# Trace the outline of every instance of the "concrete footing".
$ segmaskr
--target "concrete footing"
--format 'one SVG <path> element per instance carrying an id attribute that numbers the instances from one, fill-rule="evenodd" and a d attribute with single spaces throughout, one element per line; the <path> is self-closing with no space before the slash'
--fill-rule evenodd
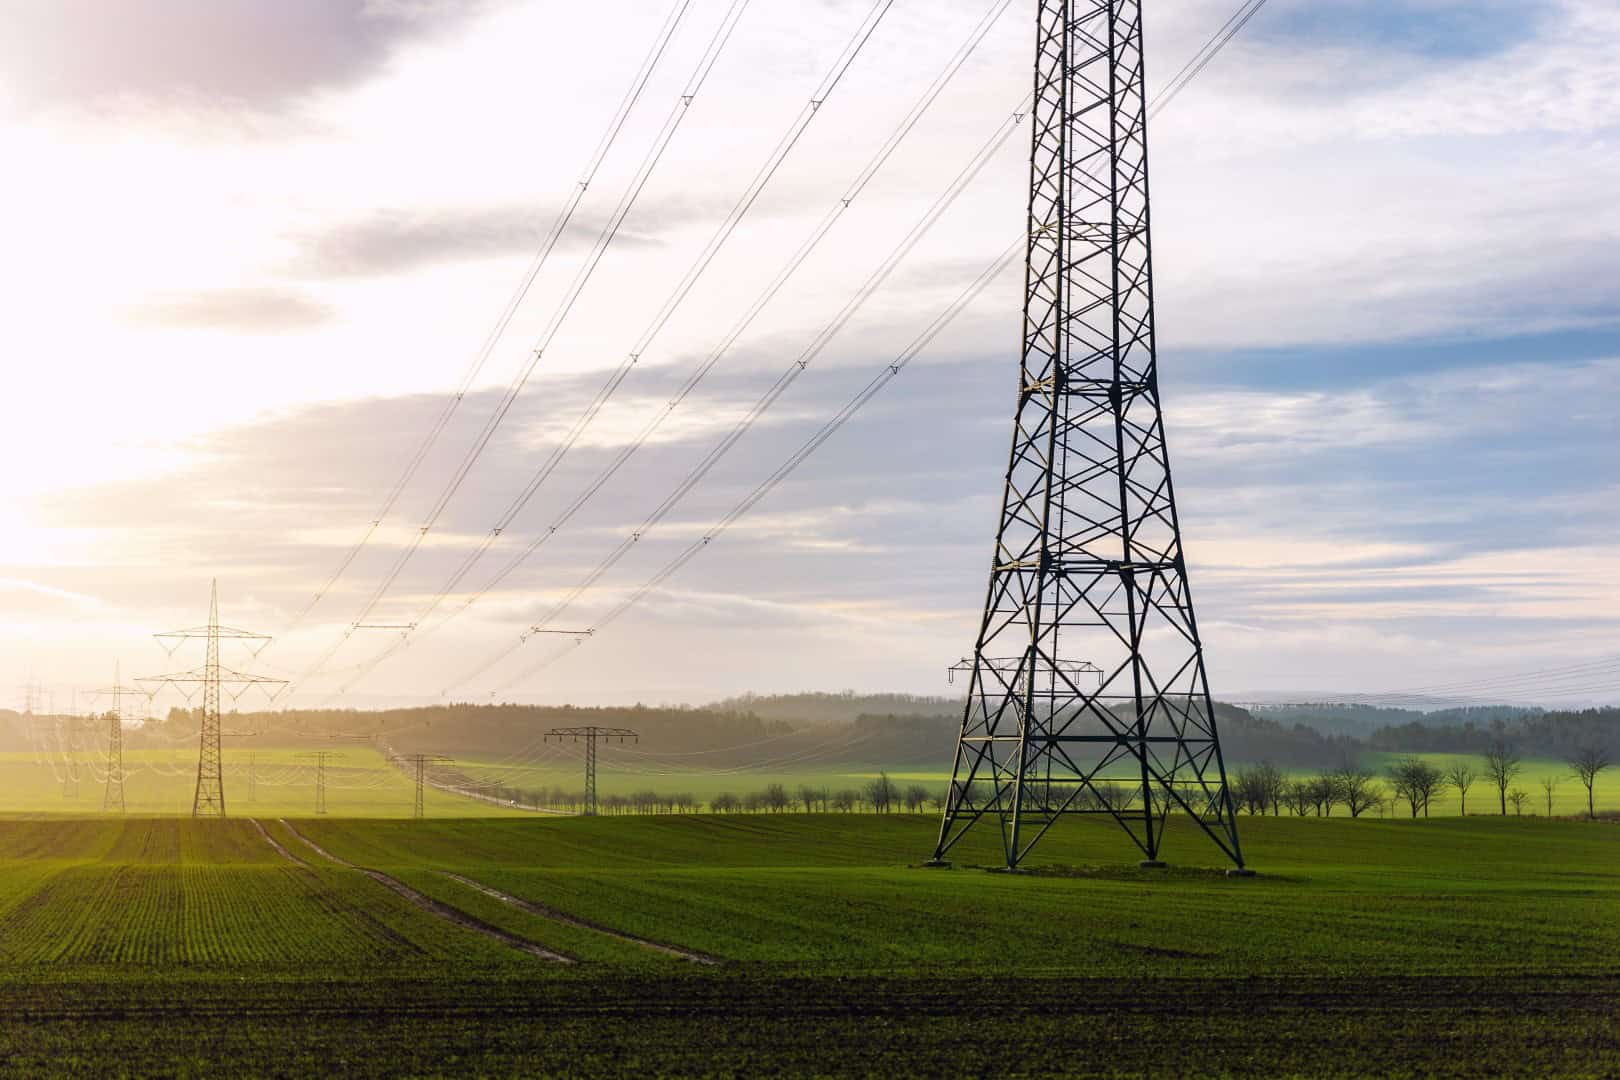
<path id="1" fill-rule="evenodd" d="M 1167 863 L 1159 860 L 1154 860 L 1150 859 L 1139 862 L 1139 867 L 1145 869 L 1163 869 L 1167 867 Z"/>
<path id="2" fill-rule="evenodd" d="M 1256 876 L 1256 872 L 1251 869 L 1244 867 L 1230 868 L 1226 872 L 1226 876 L 1231 877 L 1252 877 Z"/>
<path id="3" fill-rule="evenodd" d="M 950 869 L 952 865 L 950 861 L 941 859 L 932 859 L 920 864 L 923 868 Z"/>

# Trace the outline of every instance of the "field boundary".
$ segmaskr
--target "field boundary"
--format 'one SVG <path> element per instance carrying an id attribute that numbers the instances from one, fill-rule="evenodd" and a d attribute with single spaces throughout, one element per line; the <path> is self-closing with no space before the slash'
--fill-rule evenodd
<path id="1" fill-rule="evenodd" d="M 485 895 L 538 917 L 599 933 L 690 962 L 706 965 L 717 965 L 722 962 L 718 957 L 641 937 L 569 914 L 546 905 L 519 897 L 451 871 L 440 871 L 443 875 Z"/>
<path id="2" fill-rule="evenodd" d="M 403 882 L 383 872 L 355 864 L 330 853 L 300 832 L 282 817 L 279 822 L 292 835 L 319 855 L 339 865 L 366 875 L 430 914 L 543 960 L 568 965 L 577 964 L 576 958 L 552 950 L 488 923 L 466 912 L 421 893 Z"/>

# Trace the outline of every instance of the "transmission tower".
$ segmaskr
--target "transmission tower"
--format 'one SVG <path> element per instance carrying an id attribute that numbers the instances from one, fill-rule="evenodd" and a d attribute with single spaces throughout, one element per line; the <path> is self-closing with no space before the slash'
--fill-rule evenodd
<path id="1" fill-rule="evenodd" d="M 103 807 L 104 811 L 116 810 L 121 813 L 126 812 L 125 795 L 125 773 L 123 759 L 123 724 L 124 720 L 123 701 L 125 695 L 147 696 L 146 691 L 136 686 L 126 686 L 121 683 L 121 665 L 115 663 L 115 678 L 110 686 L 92 692 L 97 695 L 110 698 L 110 710 L 106 713 L 107 727 L 107 752 Z"/>
<path id="2" fill-rule="evenodd" d="M 1057 819 L 1068 814 L 1108 815 L 1126 829 L 1150 866 L 1157 866 L 1166 816 L 1175 809 L 1197 824 L 1241 870 L 1243 865 L 1188 584 L 1163 426 L 1155 356 L 1141 0 L 1038 0 L 1023 341 L 1013 436 L 983 618 L 974 649 L 968 694 L 934 861 L 938 864 L 967 829 L 987 814 L 999 822 L 1006 865 L 1014 869 Z M 1076 665 L 1081 656 L 1102 670 L 1097 674 Z"/>
<path id="3" fill-rule="evenodd" d="M 136 682 L 179 686 L 189 701 L 199 686 L 202 692 L 198 771 L 193 808 L 193 816 L 227 816 L 222 769 L 221 738 L 225 735 L 237 736 L 258 734 L 254 732 L 223 732 L 221 725 L 221 697 L 223 691 L 236 700 L 251 687 L 284 686 L 287 681 L 239 672 L 221 665 L 219 653 L 221 640 L 241 641 L 256 655 L 272 640 L 267 636 L 220 625 L 218 619 L 218 580 L 212 583 L 208 624 L 203 626 L 157 634 L 155 636 L 170 654 L 187 640 L 200 639 L 205 642 L 205 661 L 201 668 L 165 675 L 138 678 Z"/>
<path id="4" fill-rule="evenodd" d="M 414 767 L 415 787 L 413 818 L 423 818 L 425 814 L 424 791 L 425 769 L 428 764 L 448 762 L 451 758 L 435 754 L 414 753 L 405 756 L 404 760 Z"/>
<path id="5" fill-rule="evenodd" d="M 58 744 L 61 749 L 65 766 L 63 794 L 66 799 L 77 800 L 80 794 L 81 773 L 79 759 L 82 748 L 82 736 L 80 718 L 76 714 L 65 716 L 55 713 L 53 697 L 47 706 L 47 711 L 56 726 Z"/>
<path id="6" fill-rule="evenodd" d="M 639 741 L 639 734 L 626 728 L 611 728 L 589 725 L 585 726 L 555 728 L 544 734 L 544 741 L 548 742 L 553 737 L 570 739 L 577 742 L 583 739 L 586 744 L 585 775 L 585 805 L 583 813 L 587 816 L 595 816 L 597 812 L 596 774 L 597 766 L 597 744 L 599 740 L 623 742 L 627 740 Z"/>
<path id="7" fill-rule="evenodd" d="M 332 751 L 320 750 L 295 755 L 301 760 L 311 760 L 315 762 L 316 770 L 315 799 L 315 813 L 319 815 L 327 814 L 326 785 L 326 770 L 327 762 L 339 756 Z"/>

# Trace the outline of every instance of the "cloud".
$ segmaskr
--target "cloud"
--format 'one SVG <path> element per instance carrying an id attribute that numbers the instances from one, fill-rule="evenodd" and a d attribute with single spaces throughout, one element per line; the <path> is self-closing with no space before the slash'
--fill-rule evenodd
<path id="1" fill-rule="evenodd" d="M 411 3 L 392 0 L 129 0 L 109 3 L 98 0 L 0 0 L 0 18 L 7 30 L 0 38 L 0 76 L 24 105 L 83 105 L 116 100 L 204 102 L 274 109 L 311 92 L 352 84 L 383 64 L 401 44 L 468 18 L 485 6 L 476 2 Z"/>
<path id="2" fill-rule="evenodd" d="M 130 319 L 138 324 L 208 330 L 223 330 L 254 334 L 278 333 L 305 329 L 328 322 L 334 315 L 334 308 L 302 293 L 270 288 L 240 288 L 158 296 L 144 302 L 129 312 Z"/>
<path id="3" fill-rule="evenodd" d="M 300 251 L 290 267 L 295 272 L 319 277 L 382 276 L 452 262 L 528 254 L 538 251 L 557 213 L 556 209 L 512 206 L 384 211 L 292 238 Z M 668 227 L 696 214 L 638 213 L 628 227 L 621 227 L 612 241 L 616 248 L 648 247 L 661 242 L 647 226 Z M 607 222 L 598 215 L 582 215 L 573 219 L 558 241 L 558 251 L 570 251 L 591 246 Z"/>

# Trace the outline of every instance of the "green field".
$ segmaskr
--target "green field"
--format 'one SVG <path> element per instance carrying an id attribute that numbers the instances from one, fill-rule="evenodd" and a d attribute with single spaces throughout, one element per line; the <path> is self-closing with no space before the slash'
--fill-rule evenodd
<path id="1" fill-rule="evenodd" d="M 80 753 L 71 755 L 0 752 L 0 813 L 101 814 L 106 775 L 105 754 Z M 223 766 L 228 808 L 233 814 L 261 816 L 306 815 L 316 812 L 316 768 L 306 749 L 268 747 L 255 750 L 232 748 L 224 751 Z M 340 746 L 331 748 L 326 781 L 327 812 L 335 816 L 374 817 L 411 817 L 414 805 L 414 781 L 373 748 Z M 187 814 L 191 812 L 197 769 L 196 745 L 166 750 L 139 749 L 125 751 L 125 800 L 128 813 L 142 815 Z M 488 802 L 428 788 L 424 793 L 425 813 L 434 816 L 499 815 L 506 812 Z"/>
<path id="2" fill-rule="evenodd" d="M 971 833 L 947 870 L 921 868 L 937 824 L 931 816 L 788 815 L 412 820 L 270 817 L 230 820 L 56 818 L 0 821 L 0 1070 L 28 1077 L 56 1072 L 437 1074 L 810 1073 L 1208 1073 L 1608 1075 L 1620 1070 L 1620 828 L 1610 823 L 1482 818 L 1428 820 L 1241 819 L 1253 879 L 1224 877 L 1209 843 L 1174 818 L 1166 846 L 1171 871 L 1140 870 L 1122 833 L 1097 821 L 1066 823 L 1041 845 L 1028 873 L 995 872 L 999 847 L 989 830 Z"/>
<path id="3" fill-rule="evenodd" d="M 1529 794 L 1523 814 L 1547 815 L 1547 802 L 1542 780 L 1551 778 L 1556 784 L 1552 802 L 1552 816 L 1583 815 L 1587 812 L 1587 792 L 1565 762 L 1541 759 L 1523 761 L 1521 774 L 1511 784 Z M 1500 813 L 1499 795 L 1493 781 L 1486 775 L 1480 758 L 1460 754 L 1426 753 L 1410 755 L 1385 754 L 1369 755 L 1365 763 L 1382 772 L 1392 763 L 1406 756 L 1418 757 L 1444 770 L 1456 761 L 1469 761 L 1482 776 L 1468 791 L 1467 810 L 1469 815 Z M 1620 812 L 1620 768 L 1611 768 L 1598 774 L 1593 791 L 1596 811 Z M 1455 814 L 1460 812 L 1461 802 L 1455 789 L 1448 788 L 1430 809 L 1432 814 Z M 1515 813 L 1510 803 L 1508 813 Z"/>

